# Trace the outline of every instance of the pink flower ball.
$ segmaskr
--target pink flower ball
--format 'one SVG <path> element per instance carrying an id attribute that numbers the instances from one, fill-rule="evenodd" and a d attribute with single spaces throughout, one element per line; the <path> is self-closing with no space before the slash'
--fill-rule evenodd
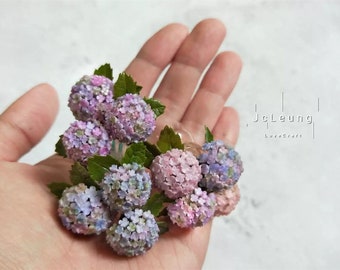
<path id="1" fill-rule="evenodd" d="M 195 157 L 191 152 L 178 149 L 172 149 L 163 154 L 156 157 L 153 161 L 150 168 L 153 174 L 153 179 L 155 186 L 162 190 L 169 198 L 174 199 L 184 196 L 191 193 L 196 187 L 201 178 L 201 169 L 197 159 Z"/>
<path id="2" fill-rule="evenodd" d="M 232 188 L 228 189 L 224 189 L 220 191 L 215 193 L 216 203 L 215 216 L 229 215 L 235 208 L 240 199 L 240 191 L 237 185 L 234 185 Z"/>
<path id="3" fill-rule="evenodd" d="M 172 223 L 182 228 L 191 228 L 204 225 L 210 221 L 214 217 L 214 213 L 216 205 L 215 197 L 214 193 L 207 193 L 206 191 L 202 191 L 201 188 L 195 188 L 193 193 L 188 195 L 184 197 L 179 198 L 173 203 L 168 205 L 167 209 L 169 217 Z"/>

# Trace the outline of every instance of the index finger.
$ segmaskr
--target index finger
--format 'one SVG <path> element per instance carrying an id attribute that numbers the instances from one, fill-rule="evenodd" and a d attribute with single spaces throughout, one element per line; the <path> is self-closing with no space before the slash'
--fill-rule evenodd
<path id="1" fill-rule="evenodd" d="M 4 113 L 0 114 L 0 160 L 11 161 L 16 161 L 23 155 L 33 148 L 42 138 L 46 133 L 52 124 L 57 113 L 58 107 L 58 103 L 56 91 L 50 86 L 46 84 L 41 84 L 36 86 L 26 93 L 12 104 Z"/>
<path id="2" fill-rule="evenodd" d="M 137 55 L 128 66 L 125 71 L 128 74 L 132 76 L 137 83 L 143 87 L 141 93 L 142 96 L 148 96 L 151 91 L 153 86 L 162 72 L 172 61 L 177 51 L 188 34 L 188 30 L 183 24 L 174 23 L 166 26 L 153 35 L 143 46 Z"/>

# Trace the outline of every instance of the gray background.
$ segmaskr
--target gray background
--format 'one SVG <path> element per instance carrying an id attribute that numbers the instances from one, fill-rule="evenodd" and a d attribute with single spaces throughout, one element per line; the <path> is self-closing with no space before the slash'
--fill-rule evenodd
<path id="1" fill-rule="evenodd" d="M 192 28 L 199 20 L 208 17 L 220 18 L 228 27 L 228 36 L 221 49 L 237 51 L 245 63 L 240 79 L 228 104 L 238 108 L 241 119 L 241 131 L 237 148 L 244 160 L 245 170 L 240 182 L 242 199 L 236 211 L 228 217 L 215 219 L 209 249 L 204 269 L 339 269 L 340 211 L 339 201 L 340 149 L 338 140 L 340 128 L 339 109 L 340 33 L 340 1 L 224 1 L 220 0 L 200 1 L 193 0 L 179 1 L 39 1 L 0 0 L 0 76 L 1 80 L 0 109 L 4 109 L 16 98 L 38 82 L 49 82 L 57 89 L 61 103 L 60 111 L 56 122 L 44 140 L 21 160 L 32 164 L 51 154 L 56 140 L 73 119 L 67 107 L 67 97 L 71 85 L 83 75 L 91 72 L 102 63 L 111 62 L 116 75 L 124 69 L 146 39 L 162 26 L 172 22 L 181 22 Z M 269 122 L 254 122 L 255 106 L 259 115 L 278 117 L 282 115 L 301 115 L 305 122 Z M 265 135 L 281 135 L 287 138 L 265 138 Z M 308 124 L 305 118 L 312 115 L 313 124 Z M 297 134 L 302 138 L 286 137 Z"/>

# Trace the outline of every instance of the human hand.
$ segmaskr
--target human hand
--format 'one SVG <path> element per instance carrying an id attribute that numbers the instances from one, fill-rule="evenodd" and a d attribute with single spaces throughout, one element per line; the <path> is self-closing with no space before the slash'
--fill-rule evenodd
<path id="1" fill-rule="evenodd" d="M 0 269 L 201 269 L 207 249 L 211 224 L 198 228 L 186 230 L 172 229 L 161 237 L 154 247 L 143 256 L 128 258 L 116 256 L 105 243 L 105 239 L 100 237 L 91 237 L 75 236 L 63 228 L 56 213 L 56 199 L 49 193 L 46 184 L 53 181 L 68 181 L 71 161 L 57 156 L 53 156 L 33 166 L 17 162 L 20 157 L 38 143 L 52 123 L 57 113 L 57 101 L 56 93 L 50 85 L 42 84 L 35 87 L 19 99 L 0 116 L 0 215 L 1 219 L 0 234 Z M 215 55 L 225 35 L 225 28 L 218 20 L 209 19 L 200 22 L 189 35 L 185 26 L 178 24 L 172 24 L 165 27 L 148 40 L 126 70 L 143 88 L 141 95 L 148 95 L 161 72 L 170 65 L 154 96 L 166 105 L 166 111 L 158 120 L 158 131 L 166 124 L 191 134 L 195 143 L 202 143 L 204 139 L 204 126 L 208 126 L 212 131 L 216 139 L 222 139 L 232 144 L 236 143 L 239 127 L 237 114 L 235 110 L 224 105 L 238 79 L 241 67 L 241 61 L 235 53 L 225 52 Z M 200 76 L 212 59 L 213 61 L 199 85 Z M 193 93 L 198 85 L 198 92 Z"/>

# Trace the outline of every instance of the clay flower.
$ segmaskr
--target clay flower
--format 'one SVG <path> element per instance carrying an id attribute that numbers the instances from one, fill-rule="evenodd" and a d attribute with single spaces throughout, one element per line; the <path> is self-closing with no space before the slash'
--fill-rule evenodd
<path id="1" fill-rule="evenodd" d="M 120 211 L 128 211 L 137 207 L 142 207 L 146 202 L 150 195 L 151 189 L 151 182 L 150 175 L 146 171 L 144 167 L 142 167 L 136 163 L 130 164 L 124 164 L 121 166 L 112 165 L 109 172 L 106 173 L 100 185 L 103 192 L 103 196 L 106 202 L 110 205 L 112 209 Z"/>
<path id="2" fill-rule="evenodd" d="M 101 120 L 102 116 L 103 110 L 106 110 L 106 106 L 112 104 L 113 100 L 113 82 L 109 79 L 103 76 L 95 75 L 84 75 L 72 88 L 71 93 L 68 101 L 68 105 L 76 119 L 84 121 L 91 120 Z"/>
<path id="3" fill-rule="evenodd" d="M 64 146 L 67 156 L 68 157 L 83 164 L 86 164 L 88 158 L 94 155 L 99 155 L 104 156 L 109 154 L 111 147 L 111 142 L 107 133 L 105 129 L 97 122 L 92 122 L 74 121 L 70 126 L 64 133 L 62 138 L 62 142 Z"/>
<path id="4" fill-rule="evenodd" d="M 220 190 L 225 188 L 229 188 L 236 184 L 240 176 L 243 171 L 243 165 L 240 157 L 238 153 L 232 147 L 225 145 L 223 141 L 217 141 L 206 143 L 202 146 L 203 152 L 198 158 L 202 171 L 202 179 L 198 185 L 210 191 L 215 191 Z"/>
<path id="5" fill-rule="evenodd" d="M 208 194 L 206 191 L 202 191 L 200 188 L 196 188 L 193 193 L 186 196 L 178 199 L 172 204 L 167 207 L 168 214 L 172 222 L 180 227 L 185 228 L 189 228 L 198 226 L 202 226 L 208 222 L 213 218 L 216 204 L 215 197 L 213 193 Z"/>
<path id="6" fill-rule="evenodd" d="M 140 209 L 136 209 L 125 213 L 124 214 L 117 224 L 115 224 L 107 230 L 106 239 L 108 243 L 118 255 L 122 255 L 130 257 L 139 255 L 143 254 L 152 247 L 159 237 L 159 228 L 154 217 L 150 211 L 144 211 Z"/>
<path id="7" fill-rule="evenodd" d="M 106 110 L 104 118 L 105 126 L 109 133 L 112 139 L 116 139 L 122 142 L 127 143 L 131 143 L 135 142 L 144 141 L 151 135 L 155 128 L 155 123 L 156 116 L 150 106 L 139 95 L 135 94 L 125 94 L 115 100 L 113 106 L 110 110 Z"/>
<path id="8" fill-rule="evenodd" d="M 228 189 L 224 189 L 217 192 L 215 192 L 216 202 L 215 216 L 228 215 L 234 210 L 236 206 L 240 199 L 240 193 L 239 189 L 237 185 L 234 185 L 232 188 Z"/>
<path id="9" fill-rule="evenodd" d="M 99 234 L 107 229 L 111 223 L 107 207 L 102 202 L 101 193 L 94 187 L 89 188 L 82 183 L 75 186 L 65 189 L 59 201 L 58 213 L 64 226 L 69 230 L 75 233 L 88 235 L 91 234 Z"/>
<path id="10" fill-rule="evenodd" d="M 155 184 L 159 189 L 163 190 L 168 197 L 174 199 L 185 195 L 192 192 L 197 185 L 201 178 L 201 169 L 196 158 L 191 152 L 178 149 L 175 148 L 155 157 L 150 168 L 153 174 L 153 180 Z"/>

